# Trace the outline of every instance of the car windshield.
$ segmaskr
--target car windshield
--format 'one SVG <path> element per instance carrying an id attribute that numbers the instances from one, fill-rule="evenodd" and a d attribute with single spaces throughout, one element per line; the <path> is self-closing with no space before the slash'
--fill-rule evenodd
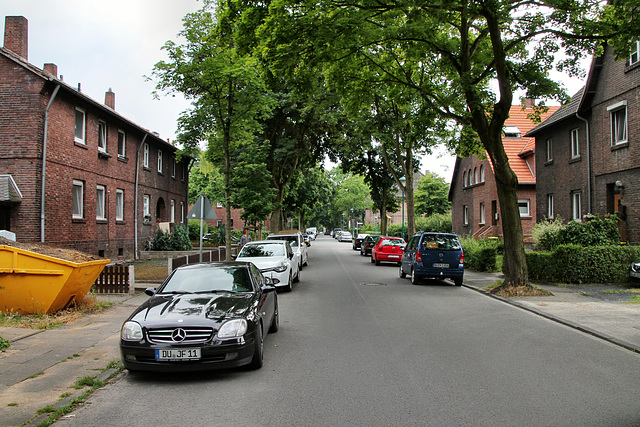
<path id="1" fill-rule="evenodd" d="M 456 237 L 452 236 L 440 235 L 430 235 L 423 238 L 420 250 L 431 250 L 454 251 L 459 251 L 462 249 L 459 241 Z"/>
<path id="2" fill-rule="evenodd" d="M 383 246 L 399 246 L 405 244 L 405 243 L 403 240 L 399 239 L 384 239 L 380 244 Z"/>
<path id="3" fill-rule="evenodd" d="M 225 291 L 242 292 L 253 291 L 253 289 L 247 268 L 243 266 L 229 266 L 231 267 L 188 269 L 179 269 L 174 272 L 169 281 L 160 293 L 191 293 Z"/>
<path id="4" fill-rule="evenodd" d="M 261 257 L 267 257 L 284 256 L 284 248 L 283 244 L 279 243 L 264 243 L 262 244 L 248 244 L 244 246 L 238 256 L 238 258 Z"/>
<path id="5" fill-rule="evenodd" d="M 291 246 L 293 247 L 297 247 L 298 245 L 298 237 L 296 236 L 276 236 L 278 237 L 274 237 L 274 239 L 276 238 L 279 240 L 284 240 L 289 241 Z"/>

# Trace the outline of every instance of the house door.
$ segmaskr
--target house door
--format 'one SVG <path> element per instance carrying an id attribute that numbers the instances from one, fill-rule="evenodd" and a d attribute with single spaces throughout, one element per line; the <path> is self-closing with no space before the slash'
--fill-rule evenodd
<path id="1" fill-rule="evenodd" d="M 0 206 L 0 230 L 6 230 L 10 231 L 10 210 L 11 210 L 10 206 Z"/>
<path id="2" fill-rule="evenodd" d="M 498 223 L 498 218 L 497 201 L 495 200 L 494 199 L 491 203 L 491 221 L 493 226 L 496 226 Z"/>

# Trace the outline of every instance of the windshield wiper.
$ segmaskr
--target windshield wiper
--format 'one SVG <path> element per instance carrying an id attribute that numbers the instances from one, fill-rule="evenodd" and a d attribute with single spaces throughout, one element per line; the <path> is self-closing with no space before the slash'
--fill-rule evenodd
<path id="1" fill-rule="evenodd" d="M 172 291 L 166 291 L 160 292 L 163 294 L 192 294 L 195 292 L 183 290 L 174 290 Z"/>
<path id="2" fill-rule="evenodd" d="M 237 291 L 229 290 L 214 289 L 210 290 L 205 290 L 199 291 L 193 292 L 197 294 L 208 293 L 237 293 Z"/>

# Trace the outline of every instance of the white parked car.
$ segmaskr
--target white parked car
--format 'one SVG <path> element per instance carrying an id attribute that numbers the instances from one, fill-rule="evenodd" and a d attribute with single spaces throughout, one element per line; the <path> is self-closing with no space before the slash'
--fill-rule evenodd
<path id="1" fill-rule="evenodd" d="M 294 252 L 297 256 L 300 270 L 305 266 L 308 265 L 308 250 L 301 233 L 296 231 L 288 232 L 290 231 L 285 231 L 275 234 L 273 233 L 268 236 L 266 240 L 285 240 L 289 242 Z"/>
<path id="2" fill-rule="evenodd" d="M 352 242 L 352 235 L 350 232 L 346 231 L 342 231 L 338 239 L 341 242 Z"/>
<path id="3" fill-rule="evenodd" d="M 244 245 L 235 260 L 242 261 L 250 261 L 258 268 L 265 277 L 275 278 L 279 280 L 275 287 L 288 291 L 292 291 L 292 283 L 300 281 L 300 273 L 298 259 L 294 251 L 288 241 L 284 240 L 265 240 L 261 241 L 248 242 Z"/>

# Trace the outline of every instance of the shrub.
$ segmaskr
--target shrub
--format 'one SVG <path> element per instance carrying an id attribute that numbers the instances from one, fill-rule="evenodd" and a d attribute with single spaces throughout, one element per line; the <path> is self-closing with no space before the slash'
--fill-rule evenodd
<path id="1" fill-rule="evenodd" d="M 200 237 L 200 219 L 190 219 L 188 222 L 189 227 L 188 228 L 189 236 L 188 236 L 191 241 L 199 241 Z M 210 232 L 208 224 L 205 222 L 203 222 L 203 236 Z"/>
<path id="2" fill-rule="evenodd" d="M 559 217 L 553 220 L 545 220 L 536 224 L 532 231 L 533 246 L 535 250 L 540 250 L 542 251 L 549 250 L 555 247 L 559 244 L 559 237 L 560 231 L 564 229 L 566 226 L 561 218 Z"/>
<path id="3" fill-rule="evenodd" d="M 443 233 L 452 233 L 452 221 L 451 214 L 435 214 L 428 217 L 420 218 L 416 219 L 416 231 L 429 231 Z"/>
<path id="4" fill-rule="evenodd" d="M 158 228 L 155 233 L 154 238 L 151 244 L 151 250 L 156 251 L 172 251 L 191 250 L 192 246 L 185 225 L 175 225 L 173 232 L 164 232 L 162 229 Z"/>
<path id="5" fill-rule="evenodd" d="M 484 239 L 480 240 L 471 238 L 466 238 L 461 240 L 465 258 L 465 268 L 468 268 L 479 271 L 497 271 L 497 255 L 504 253 L 504 246 L 502 241 L 498 239 Z"/>
<path id="6" fill-rule="evenodd" d="M 617 219 L 606 218 L 602 219 L 597 216 L 589 216 L 581 223 L 573 221 L 567 224 L 559 233 L 559 244 L 574 244 L 582 246 L 592 246 L 619 245 L 621 240 L 619 231 L 616 225 Z"/>

